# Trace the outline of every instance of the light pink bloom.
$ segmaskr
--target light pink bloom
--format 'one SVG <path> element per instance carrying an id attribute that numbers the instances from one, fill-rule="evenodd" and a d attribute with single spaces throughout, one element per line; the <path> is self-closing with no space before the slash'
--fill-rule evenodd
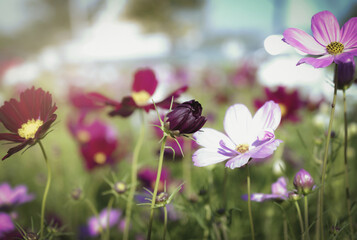
<path id="1" fill-rule="evenodd" d="M 91 217 L 88 221 L 88 231 L 90 236 L 96 236 L 100 234 L 100 232 L 109 227 L 111 227 L 117 224 L 119 220 L 121 215 L 121 211 L 114 209 L 110 210 L 110 213 L 107 208 L 104 208 L 99 214 L 98 218 L 95 216 Z"/>
<path id="2" fill-rule="evenodd" d="M 198 144 L 204 147 L 196 151 L 193 155 L 193 159 L 194 165 L 199 167 L 206 166 L 228 160 L 225 166 L 232 169 L 241 167 L 248 163 L 251 158 L 265 158 L 271 155 L 282 141 L 275 138 L 274 132 L 280 123 L 281 117 L 281 111 L 279 105 L 272 101 L 268 101 L 259 109 L 253 117 L 246 106 L 242 104 L 236 104 L 228 108 L 224 120 L 224 128 L 227 135 L 210 128 L 204 128 L 194 134 L 193 136 Z"/>
<path id="3" fill-rule="evenodd" d="M 345 23 L 341 29 L 335 16 L 330 11 L 323 11 L 314 15 L 311 20 L 311 27 L 313 36 L 311 36 L 302 30 L 294 28 L 289 28 L 283 32 L 283 37 L 284 35 L 283 41 L 303 52 L 313 55 L 320 55 L 322 56 L 317 58 L 309 57 L 302 58 L 297 64 L 298 65 L 304 63 L 310 64 L 316 68 L 321 68 L 329 66 L 332 62 L 339 63 L 349 61 L 353 56 L 357 56 L 357 17 L 354 17 Z"/>

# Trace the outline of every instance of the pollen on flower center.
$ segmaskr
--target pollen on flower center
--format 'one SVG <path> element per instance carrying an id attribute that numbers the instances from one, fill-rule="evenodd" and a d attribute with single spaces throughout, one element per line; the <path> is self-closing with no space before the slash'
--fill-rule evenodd
<path id="1" fill-rule="evenodd" d="M 146 104 L 150 98 L 151 95 L 147 92 L 147 91 L 143 90 L 138 92 L 133 92 L 132 95 L 132 97 L 135 102 L 138 106 L 141 106 Z"/>
<path id="2" fill-rule="evenodd" d="M 236 151 L 238 151 L 240 153 L 244 153 L 248 151 L 249 149 L 249 145 L 247 144 L 240 144 L 236 147 Z"/>
<path id="3" fill-rule="evenodd" d="M 336 55 L 342 53 L 344 49 L 344 45 L 342 43 L 338 42 L 331 42 L 326 48 L 327 52 L 332 55 Z"/>
<path id="4" fill-rule="evenodd" d="M 43 125 L 43 121 L 39 119 L 36 120 L 32 119 L 30 120 L 28 120 L 28 122 L 21 125 L 21 127 L 18 131 L 19 136 L 26 139 L 35 138 L 36 133 L 39 127 Z"/>
<path id="5" fill-rule="evenodd" d="M 99 152 L 95 154 L 94 157 L 94 161 L 99 164 L 104 164 L 106 162 L 106 158 L 107 158 L 105 154 L 103 152 Z"/>

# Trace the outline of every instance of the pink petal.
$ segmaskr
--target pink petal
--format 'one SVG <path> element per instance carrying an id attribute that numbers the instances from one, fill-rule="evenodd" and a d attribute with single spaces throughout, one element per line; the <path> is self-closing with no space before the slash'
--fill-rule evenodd
<path id="1" fill-rule="evenodd" d="M 331 12 L 327 11 L 323 11 L 316 14 L 312 17 L 311 23 L 311 27 L 313 34 L 314 38 L 321 44 L 325 46 L 326 46 L 332 42 L 339 42 L 340 40 L 340 27 L 338 22 L 336 18 Z"/>
<path id="2" fill-rule="evenodd" d="M 273 154 L 273 153 L 277 148 L 282 141 L 278 139 L 274 140 L 273 140 L 259 146 L 251 150 L 250 153 L 252 158 L 264 158 L 268 157 Z"/>
<path id="3" fill-rule="evenodd" d="M 345 63 L 354 62 L 354 57 L 352 53 L 350 52 L 345 52 L 341 54 L 335 56 L 334 61 L 336 64 Z M 357 53 L 357 48 L 356 51 Z"/>
<path id="4" fill-rule="evenodd" d="M 230 138 L 231 138 L 235 145 L 242 144 L 249 144 L 250 142 L 249 137 L 250 139 L 251 134 L 249 131 L 251 127 L 252 118 L 251 114 L 246 106 L 242 104 L 237 104 L 230 106 L 226 112 L 226 114 L 224 120 L 224 127 L 225 131 Z"/>
<path id="5" fill-rule="evenodd" d="M 247 153 L 239 155 L 236 157 L 228 161 L 227 162 L 225 166 L 231 168 L 231 169 L 238 168 L 242 167 L 242 166 L 246 165 L 251 157 L 248 151 Z"/>
<path id="6" fill-rule="evenodd" d="M 296 64 L 299 65 L 303 63 L 306 63 L 311 65 L 316 68 L 323 68 L 329 66 L 333 61 L 334 57 L 331 55 L 324 55 L 324 56 L 317 58 L 309 57 L 303 58 Z"/>
<path id="7" fill-rule="evenodd" d="M 253 119 L 253 125 L 255 129 L 263 129 L 261 130 L 267 129 L 271 129 L 275 130 L 278 126 L 280 124 L 281 118 L 281 110 L 278 104 L 273 101 L 268 101 L 260 108 L 258 110 L 254 116 Z"/>
<path id="8" fill-rule="evenodd" d="M 341 30 L 341 38 L 340 42 L 343 44 L 344 44 L 345 49 L 355 47 L 357 47 L 357 17 L 353 17 L 355 18 L 352 18 L 344 24 Z"/>
<path id="9" fill-rule="evenodd" d="M 284 37 L 283 41 L 303 52 L 314 55 L 321 55 L 325 53 L 326 53 L 326 51 L 325 47 L 321 45 L 311 36 L 302 30 L 294 28 L 289 28 L 284 31 L 283 35 Z"/>
<path id="10" fill-rule="evenodd" d="M 198 150 L 192 155 L 192 159 L 194 163 L 194 166 L 202 167 L 218 163 L 228 159 L 230 157 L 217 153 L 218 149 L 206 148 L 202 148 Z"/>
<path id="11" fill-rule="evenodd" d="M 156 89 L 158 82 L 153 71 L 150 69 L 141 69 L 136 72 L 134 76 L 134 80 L 132 88 L 132 91 L 135 92 L 145 91 L 151 95 L 149 96 L 152 96 Z"/>
<path id="12" fill-rule="evenodd" d="M 353 56 L 357 56 L 357 48 L 353 48 L 355 49 L 348 49 L 343 52 L 345 53 L 349 53 L 353 55 Z"/>
<path id="13" fill-rule="evenodd" d="M 216 149 L 220 148 L 220 146 L 219 142 L 222 140 L 228 148 L 234 149 L 236 147 L 234 143 L 224 134 L 220 132 L 210 128 L 202 128 L 201 130 L 193 134 L 193 137 L 196 141 L 196 143 L 204 147 L 209 148 Z"/>

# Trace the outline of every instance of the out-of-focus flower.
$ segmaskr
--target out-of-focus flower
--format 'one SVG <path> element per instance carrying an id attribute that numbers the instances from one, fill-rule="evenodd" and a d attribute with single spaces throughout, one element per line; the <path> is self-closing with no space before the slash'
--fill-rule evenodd
<path id="1" fill-rule="evenodd" d="M 81 153 L 85 161 L 85 165 L 88 170 L 92 170 L 96 167 L 102 166 L 106 164 L 113 164 L 115 161 L 114 153 L 118 145 L 118 141 L 115 129 L 110 126 L 99 120 L 96 120 L 91 123 L 87 124 L 80 120 L 76 123 L 70 121 L 68 125 L 70 130 L 72 134 L 76 139 L 79 143 Z"/>
<path id="2" fill-rule="evenodd" d="M 299 94 L 297 90 L 289 91 L 284 87 L 283 86 L 279 86 L 276 90 L 274 90 L 267 88 L 264 89 L 266 97 L 266 100 L 257 100 L 254 101 L 255 106 L 257 109 L 261 107 L 262 107 L 265 102 L 267 100 L 271 100 L 279 104 L 281 111 L 282 121 L 287 120 L 294 122 L 296 122 L 300 120 L 300 119 L 297 113 L 299 109 L 303 107 L 303 102 L 300 98 Z"/>
<path id="3" fill-rule="evenodd" d="M 357 37 L 356 33 L 357 29 L 357 17 L 354 17 L 347 21 L 341 29 L 335 16 L 330 11 L 323 11 L 313 15 L 311 22 L 311 28 L 313 33 L 313 37 L 309 35 L 305 32 L 299 29 L 293 28 L 289 28 L 283 32 L 283 37 L 284 35 L 283 41 L 303 52 L 313 55 L 323 55 L 317 58 L 309 57 L 302 58 L 297 64 L 298 65 L 304 63 L 310 64 L 316 68 L 321 68 L 329 66 L 333 62 L 345 62 L 352 57 L 357 55 Z"/>
<path id="4" fill-rule="evenodd" d="M 121 211 L 114 209 L 108 211 L 108 209 L 104 209 L 100 212 L 98 217 L 94 216 L 91 217 L 88 221 L 88 232 L 90 236 L 97 236 L 105 229 L 112 227 L 118 223 L 121 215 Z"/>
<path id="5" fill-rule="evenodd" d="M 245 85 L 253 85 L 256 81 L 257 70 L 257 66 L 250 61 L 244 61 L 242 65 L 237 69 L 235 73 L 232 77 L 232 83 L 238 86 Z"/>
<path id="6" fill-rule="evenodd" d="M 345 90 L 349 88 L 353 82 L 354 78 L 355 70 L 355 62 L 353 57 L 351 60 L 344 63 L 339 63 L 337 66 L 337 88 L 343 90 Z"/>
<path id="7" fill-rule="evenodd" d="M 15 225 L 13 223 L 11 216 L 9 214 L 2 212 L 0 212 L 0 238 L 2 238 L 6 233 L 11 232 L 14 230 L 15 230 Z"/>
<path id="8" fill-rule="evenodd" d="M 251 194 L 251 201 L 261 202 L 269 200 L 282 201 L 286 200 L 288 199 L 287 182 L 285 177 L 280 177 L 277 181 L 272 184 L 271 188 L 272 194 L 256 193 Z M 243 200 L 248 200 L 248 195 L 244 194 L 242 197 Z"/>
<path id="9" fill-rule="evenodd" d="M 295 175 L 293 183 L 298 193 L 303 193 L 301 194 L 306 195 L 309 193 L 313 190 L 315 184 L 313 179 L 309 172 L 303 169 L 302 169 Z"/>
<path id="10" fill-rule="evenodd" d="M 52 98 L 50 93 L 44 91 L 40 88 L 36 89 L 34 87 L 26 90 L 20 94 L 20 102 L 12 98 L 10 101 L 6 101 L 0 109 L 0 122 L 12 133 L 0 133 L 0 140 L 4 140 L 20 144 L 15 147 L 9 149 L 6 155 L 1 159 L 3 160 L 9 157 L 15 153 L 23 149 L 27 146 L 32 146 L 37 143 L 37 141 L 45 137 L 51 125 L 56 119 L 57 115 L 54 113 L 57 108 L 55 104 L 52 104 Z"/>
<path id="11" fill-rule="evenodd" d="M 70 88 L 69 93 L 69 97 L 68 97 L 71 104 L 73 106 L 78 109 L 82 112 L 86 112 L 103 108 L 104 106 L 96 101 L 92 98 L 86 93 L 82 90 L 77 88 Z"/>
<path id="12" fill-rule="evenodd" d="M 28 190 L 26 186 L 24 185 L 19 185 L 12 189 L 10 185 L 7 183 L 2 183 L 0 186 L 0 209 L 4 210 L 27 202 L 31 201 L 34 199 L 34 195 L 27 192 Z"/>
<path id="13" fill-rule="evenodd" d="M 89 95 L 93 100 L 103 104 L 108 105 L 115 108 L 109 114 L 110 116 L 114 116 L 118 115 L 123 117 L 127 117 L 131 115 L 136 109 L 142 109 L 148 112 L 155 109 L 155 105 L 151 102 L 150 102 L 158 84 L 158 82 L 154 73 L 151 69 L 141 69 L 136 72 L 134 76 L 134 81 L 132 87 L 132 95 L 123 98 L 121 102 L 116 101 L 108 98 L 98 93 L 90 93 Z M 172 100 L 178 98 L 181 94 L 187 90 L 187 86 L 183 86 L 172 93 L 162 101 L 155 102 L 156 106 L 165 109 L 169 109 L 171 104 Z M 174 101 L 173 106 L 178 105 Z"/>
<path id="14" fill-rule="evenodd" d="M 204 116 L 201 116 L 202 112 L 202 107 L 200 103 L 194 100 L 190 100 L 178 105 L 171 110 L 165 117 L 164 122 L 165 127 L 169 132 L 171 136 L 178 136 L 187 134 L 191 134 L 201 129 L 207 120 Z"/>
<path id="15" fill-rule="evenodd" d="M 224 120 L 224 128 L 227 135 L 210 128 L 204 128 L 194 134 L 193 136 L 198 144 L 204 147 L 196 151 L 193 155 L 193 159 L 194 165 L 199 167 L 206 166 L 228 160 L 225 166 L 232 169 L 241 167 L 248 163 L 251 158 L 265 158 L 271 155 L 282 141 L 275 138 L 274 132 L 280 123 L 281 117 L 281 113 L 279 105 L 270 100 L 264 104 L 256 113 L 253 118 L 246 105 L 240 104 L 236 104 L 228 108 Z"/>
<path id="16" fill-rule="evenodd" d="M 144 168 L 138 171 L 138 179 L 142 182 L 143 186 L 152 191 L 154 188 L 157 174 L 157 170 L 155 168 L 155 170 L 148 168 Z M 164 191 L 164 184 L 169 185 L 171 180 L 170 179 L 170 172 L 167 168 L 163 168 L 161 174 L 158 190 L 158 192 L 160 192 Z"/>

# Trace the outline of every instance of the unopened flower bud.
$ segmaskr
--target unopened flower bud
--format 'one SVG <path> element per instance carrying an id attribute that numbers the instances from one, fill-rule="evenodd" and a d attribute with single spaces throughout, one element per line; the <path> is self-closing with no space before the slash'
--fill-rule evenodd
<path id="1" fill-rule="evenodd" d="M 349 88 L 353 81 L 355 70 L 355 63 L 353 57 L 346 62 L 342 62 L 337 64 L 337 88 L 341 90 L 345 89 L 345 90 Z"/>
<path id="2" fill-rule="evenodd" d="M 127 188 L 125 183 L 123 182 L 119 182 L 121 181 L 117 182 L 114 184 L 114 189 L 118 194 L 122 194 L 126 192 Z"/>
<path id="3" fill-rule="evenodd" d="M 156 200 L 157 203 L 161 203 L 167 201 L 169 197 L 168 193 L 164 192 L 161 192 L 161 193 L 157 195 Z"/>
<path id="4" fill-rule="evenodd" d="M 76 188 L 72 190 L 71 195 L 72 199 L 75 200 L 79 200 L 81 198 L 82 194 L 82 190 L 80 188 Z"/>
<path id="5" fill-rule="evenodd" d="M 180 104 L 177 106 L 170 112 L 166 115 L 165 120 L 165 128 L 170 131 L 173 136 L 178 136 L 184 134 L 190 134 L 195 132 L 202 128 L 207 120 L 204 116 L 201 116 L 202 111 L 202 107 L 200 103 L 194 100 L 191 100 Z"/>
<path id="6" fill-rule="evenodd" d="M 293 184 L 298 192 L 303 194 L 306 195 L 310 192 L 311 192 L 314 186 L 314 181 L 310 174 L 306 171 L 306 170 L 302 169 L 295 175 Z"/>

